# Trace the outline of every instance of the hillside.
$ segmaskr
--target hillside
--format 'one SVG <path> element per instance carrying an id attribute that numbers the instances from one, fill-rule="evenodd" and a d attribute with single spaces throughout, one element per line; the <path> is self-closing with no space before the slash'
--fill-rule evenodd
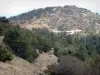
<path id="1" fill-rule="evenodd" d="M 33 63 L 35 64 L 30 63 L 27 61 L 23 59 L 18 57 L 13 57 L 15 58 L 11 61 L 3 63 L 4 62 L 0 62 L 0 75 L 39 75 L 41 73 L 42 74 L 43 73 L 46 68 L 47 70 L 47 66 L 57 62 L 57 57 L 52 54 L 51 55 L 49 54 L 44 53 L 40 54 L 40 56 L 35 60 L 37 61 Z"/>
<path id="2" fill-rule="evenodd" d="M 88 10 L 83 8 L 79 8 L 75 6 L 66 6 L 62 7 L 48 7 L 44 9 L 41 9 L 33 10 L 29 12 L 21 14 L 20 15 L 9 18 L 9 20 L 4 17 L 0 17 L 0 75 L 100 75 L 100 32 L 99 34 L 100 28 L 100 16 L 97 14 L 95 14 Z M 72 34 L 74 35 L 66 35 L 66 33 Z M 57 35 L 53 34 L 55 33 L 59 34 Z M 73 34 L 75 33 L 79 33 L 80 34 Z M 82 33 L 81 35 L 80 33 L 81 31 Z"/>
<path id="3" fill-rule="evenodd" d="M 82 30 L 83 32 L 86 31 L 84 32 L 94 29 L 99 30 L 100 26 L 100 16 L 88 10 L 83 8 L 79 8 L 75 6 L 66 6 L 62 7 L 48 7 L 44 9 L 40 9 L 34 10 L 21 14 L 17 16 L 12 17 L 10 18 L 11 22 L 11 23 L 18 24 L 22 27 L 29 28 L 29 29 L 36 28 L 45 28 L 49 29 L 53 31 L 55 30 L 56 31 L 68 31 L 78 29 L 78 30 Z"/>

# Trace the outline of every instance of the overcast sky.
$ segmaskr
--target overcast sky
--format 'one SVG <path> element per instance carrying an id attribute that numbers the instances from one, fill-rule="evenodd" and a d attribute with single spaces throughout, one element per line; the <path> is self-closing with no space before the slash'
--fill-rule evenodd
<path id="1" fill-rule="evenodd" d="M 100 10 L 100 4 L 99 0 L 0 0 L 0 16 L 6 16 L 7 17 L 20 14 L 21 13 L 34 9 L 47 7 L 48 6 L 58 6 L 71 5 L 75 5 L 79 7 L 85 8 L 94 12 L 98 12 L 99 14 Z"/>

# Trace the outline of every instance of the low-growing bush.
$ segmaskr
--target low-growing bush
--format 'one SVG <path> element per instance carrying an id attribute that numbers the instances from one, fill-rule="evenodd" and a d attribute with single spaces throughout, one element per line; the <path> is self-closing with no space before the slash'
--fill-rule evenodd
<path id="1" fill-rule="evenodd" d="M 11 51 L 10 52 L 10 48 L 9 48 L 3 44 L 1 44 L 0 47 L 0 61 L 4 61 L 3 62 L 12 60 L 13 59 L 13 55 Z"/>

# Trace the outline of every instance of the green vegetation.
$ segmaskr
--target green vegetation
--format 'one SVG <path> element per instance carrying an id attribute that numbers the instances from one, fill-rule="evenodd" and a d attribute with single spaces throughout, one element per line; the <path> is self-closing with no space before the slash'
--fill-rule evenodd
<path id="1" fill-rule="evenodd" d="M 13 55 L 10 48 L 4 44 L 2 43 L 2 39 L 0 39 L 0 61 L 4 61 L 3 62 L 12 60 L 13 59 Z M 7 30 L 7 29 L 11 27 L 11 26 L 8 19 L 5 17 L 0 17 L 0 36 L 3 36 Z"/>
<path id="2" fill-rule="evenodd" d="M 40 54 L 42 52 L 47 52 L 51 50 L 51 48 L 54 48 L 54 54 L 59 57 L 64 56 L 66 56 L 66 58 L 60 58 L 59 63 L 61 63 L 59 67 L 59 65 L 52 65 L 48 66 L 48 70 L 44 71 L 49 75 L 76 75 L 74 74 L 83 75 L 85 72 L 85 75 L 95 75 L 94 73 L 97 73 L 96 71 L 95 72 L 93 70 L 97 70 L 99 73 L 100 71 L 100 58 L 99 60 L 100 54 L 100 35 L 98 34 L 92 34 L 84 35 L 86 36 L 76 34 L 74 35 L 57 35 L 53 33 L 51 33 L 46 29 L 33 29 L 32 31 L 25 29 L 21 28 L 18 26 L 13 26 L 9 28 L 8 28 L 5 34 L 5 36 L 3 40 L 3 42 L 11 48 L 11 52 L 8 48 L 1 46 L 1 61 L 5 61 L 10 60 L 13 58 L 12 55 L 12 53 L 15 54 L 15 55 L 27 60 L 30 62 L 33 62 L 35 58 L 37 58 L 39 54 L 38 54 L 37 50 L 39 50 Z M 71 67 L 74 63 L 75 68 Z M 80 67 L 80 73 L 77 71 Z M 67 63 L 68 64 L 64 64 L 66 61 Z M 100 73 L 96 74 L 96 75 L 100 75 L 98 74 Z M 67 65 L 70 64 L 71 66 Z M 68 62 L 69 60 L 71 62 Z M 70 57 L 67 56 L 69 55 Z M 60 60 L 65 60 L 63 61 Z M 4 50 L 6 51 L 3 51 Z M 84 66 L 81 66 L 82 65 Z M 84 68 L 85 67 L 87 68 Z"/>
<path id="3" fill-rule="evenodd" d="M 74 56 L 80 60 L 84 61 L 91 57 L 94 53 L 99 54 L 100 54 L 99 47 L 100 49 L 100 37 L 98 33 L 98 35 L 90 34 L 85 36 L 77 35 L 67 35 L 62 37 L 62 35 L 60 36 L 61 35 L 56 35 L 52 33 L 48 33 L 50 32 L 46 29 L 34 29 L 31 31 L 26 29 L 22 29 L 18 26 L 14 26 L 9 29 L 8 30 L 5 34 L 4 43 L 9 46 L 16 55 L 21 57 L 30 61 L 34 60 L 38 55 L 38 54 L 36 50 L 39 50 L 40 54 L 42 52 L 47 52 L 52 48 L 54 48 L 54 54 L 59 57 L 65 55 L 65 56 L 68 55 Z"/>
<path id="4" fill-rule="evenodd" d="M 13 55 L 10 49 L 10 48 L 3 44 L 1 44 L 0 47 L 0 61 L 4 61 L 3 62 L 12 60 L 13 59 Z"/>
<path id="5" fill-rule="evenodd" d="M 50 39 L 48 38 L 46 37 L 48 36 L 43 36 L 42 34 L 35 31 L 30 31 L 25 29 L 21 29 L 19 26 L 15 26 L 13 27 L 12 27 L 9 29 L 8 30 L 5 34 L 4 43 L 9 46 L 12 50 L 12 52 L 16 55 L 25 59 L 31 62 L 38 56 L 38 54 L 36 50 L 39 49 L 39 52 L 48 52 L 52 47 L 52 43 Z"/>
<path id="6" fill-rule="evenodd" d="M 11 27 L 11 24 L 10 24 L 8 19 L 5 17 L 0 17 L 0 36 L 6 34 L 4 33 L 8 30 L 7 29 Z"/>
<path id="7" fill-rule="evenodd" d="M 54 44 L 55 50 L 55 55 L 56 55 L 60 58 L 58 63 L 60 64 L 55 66 L 57 67 L 55 68 L 53 68 L 52 65 L 49 67 L 52 67 L 53 71 L 49 68 L 48 69 L 46 72 L 50 72 L 47 74 L 49 75 L 53 73 L 53 75 L 100 75 L 100 50 L 99 52 L 100 48 L 100 34 L 89 34 L 85 36 L 79 35 L 71 35 L 60 37 L 62 36 L 55 36 L 52 38 L 56 37 Z M 64 56 L 66 57 L 61 57 Z M 74 66 L 76 67 L 73 67 Z"/>
<path id="8" fill-rule="evenodd" d="M 61 37 L 57 38 L 59 39 L 56 38 L 54 46 L 55 48 L 55 53 L 57 56 L 68 55 L 74 56 L 78 58 L 83 61 L 84 61 L 89 58 L 91 57 L 91 55 L 95 54 L 93 53 L 100 54 L 99 49 L 100 51 L 100 45 L 99 41 L 100 43 L 100 38 L 99 34 L 97 35 L 92 35 L 90 34 L 86 36 L 76 35 L 70 35 L 63 37 L 65 36 Z"/>
<path id="9" fill-rule="evenodd" d="M 54 48 L 54 54 L 59 57 L 59 65 L 53 64 L 48 66 L 48 69 L 44 72 L 48 75 L 100 75 L 100 34 L 94 34 L 94 32 L 90 33 L 90 34 L 84 36 L 76 34 L 74 35 L 55 35 L 54 33 L 50 33 L 47 29 L 33 29 L 32 31 L 25 29 L 21 28 L 18 26 L 10 26 L 12 27 L 8 27 L 6 31 L 4 30 L 5 31 L 3 35 L 5 35 L 3 42 L 7 45 L 1 44 L 0 47 L 0 61 L 4 61 L 3 62 L 12 60 L 13 58 L 13 54 L 29 61 L 29 62 L 33 62 L 38 56 L 39 55 L 37 51 L 38 49 L 40 53 L 43 52 L 47 52 L 51 50 L 51 48 Z M 61 57 L 64 56 L 66 57 Z M 91 32 L 91 30 L 89 31 Z"/>

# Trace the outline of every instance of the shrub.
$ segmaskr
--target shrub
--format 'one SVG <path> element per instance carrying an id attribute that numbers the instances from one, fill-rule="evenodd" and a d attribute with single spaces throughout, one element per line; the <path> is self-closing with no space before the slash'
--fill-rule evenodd
<path id="1" fill-rule="evenodd" d="M 0 46 L 0 61 L 4 61 L 3 62 L 12 60 L 13 59 L 13 55 L 8 47 L 3 44 L 1 45 Z"/>
<path id="2" fill-rule="evenodd" d="M 9 29 L 11 26 L 11 24 L 10 24 L 8 19 L 5 17 L 0 17 L 0 35 L 4 35 L 8 28 Z"/>

